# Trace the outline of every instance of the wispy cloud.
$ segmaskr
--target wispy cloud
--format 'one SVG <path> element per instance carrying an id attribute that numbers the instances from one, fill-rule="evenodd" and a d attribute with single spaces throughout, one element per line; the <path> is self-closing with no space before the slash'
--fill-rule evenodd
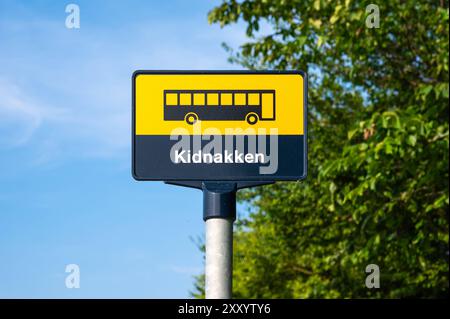
<path id="1" fill-rule="evenodd" d="M 64 116 L 64 110 L 52 108 L 37 104 L 35 100 L 14 84 L 5 79 L 0 77 L 0 147 L 14 147 L 22 145 L 28 142 L 38 128 L 47 120 L 59 121 L 58 118 Z"/>

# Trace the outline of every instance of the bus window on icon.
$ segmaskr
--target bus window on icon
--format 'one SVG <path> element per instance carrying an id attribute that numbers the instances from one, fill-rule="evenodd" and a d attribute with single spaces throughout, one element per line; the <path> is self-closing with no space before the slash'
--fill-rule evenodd
<path id="1" fill-rule="evenodd" d="M 274 94 L 270 93 L 263 93 L 262 96 L 262 117 L 268 119 L 274 119 Z"/>
<path id="2" fill-rule="evenodd" d="M 180 100 L 179 105 L 184 106 L 190 106 L 192 105 L 191 100 L 191 94 L 189 93 L 180 93 Z"/>
<path id="3" fill-rule="evenodd" d="M 257 93 L 249 93 L 248 96 L 248 105 L 259 105 L 260 103 L 259 98 L 259 94 Z"/>
<path id="4" fill-rule="evenodd" d="M 194 96 L 194 105 L 199 106 L 204 106 L 205 104 L 205 94 L 203 93 L 195 93 Z"/>
<path id="5" fill-rule="evenodd" d="M 222 93 L 221 96 L 221 105 L 224 106 L 231 106 L 233 104 L 233 100 L 232 95 L 231 93 Z"/>
<path id="6" fill-rule="evenodd" d="M 166 99 L 166 105 L 170 106 L 174 106 L 178 105 L 178 94 L 176 93 L 167 93 L 165 97 Z"/>
<path id="7" fill-rule="evenodd" d="M 236 93 L 234 97 L 235 103 L 233 104 L 240 106 L 242 106 L 246 104 L 246 94 L 244 93 Z"/>
<path id="8" fill-rule="evenodd" d="M 212 106 L 218 106 L 219 104 L 219 97 L 218 93 L 208 93 L 207 96 L 207 105 Z"/>

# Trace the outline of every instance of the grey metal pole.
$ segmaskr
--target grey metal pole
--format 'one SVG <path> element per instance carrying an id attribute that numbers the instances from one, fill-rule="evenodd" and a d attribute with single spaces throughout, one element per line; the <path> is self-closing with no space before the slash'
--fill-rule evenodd
<path id="1" fill-rule="evenodd" d="M 232 258 L 233 236 L 233 224 L 236 217 L 236 183 L 224 182 L 205 182 L 202 184 L 204 205 L 203 217 L 205 221 L 205 228 L 206 238 L 205 247 L 206 251 L 205 274 L 205 294 L 207 299 L 230 299 L 232 296 Z"/>
<path id="2" fill-rule="evenodd" d="M 232 290 L 232 254 L 233 232 L 233 219 L 216 218 L 206 219 L 206 246 L 205 285 L 206 299 L 230 299 Z"/>

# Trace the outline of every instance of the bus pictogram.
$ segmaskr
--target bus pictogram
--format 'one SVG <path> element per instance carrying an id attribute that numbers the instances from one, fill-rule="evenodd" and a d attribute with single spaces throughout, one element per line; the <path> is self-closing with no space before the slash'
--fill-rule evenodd
<path id="1" fill-rule="evenodd" d="M 259 121 L 271 121 L 275 120 L 275 90 L 164 90 L 164 121 L 184 121 L 191 125 L 198 121 L 245 121 L 252 126 Z"/>

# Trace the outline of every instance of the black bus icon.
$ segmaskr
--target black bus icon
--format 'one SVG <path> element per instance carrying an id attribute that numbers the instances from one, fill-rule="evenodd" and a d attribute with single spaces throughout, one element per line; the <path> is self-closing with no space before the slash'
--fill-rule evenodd
<path id="1" fill-rule="evenodd" d="M 275 90 L 164 90 L 164 121 L 185 121 L 192 126 L 197 120 L 206 121 L 245 121 L 251 125 L 255 124 L 259 121 L 264 121 L 275 120 Z"/>

